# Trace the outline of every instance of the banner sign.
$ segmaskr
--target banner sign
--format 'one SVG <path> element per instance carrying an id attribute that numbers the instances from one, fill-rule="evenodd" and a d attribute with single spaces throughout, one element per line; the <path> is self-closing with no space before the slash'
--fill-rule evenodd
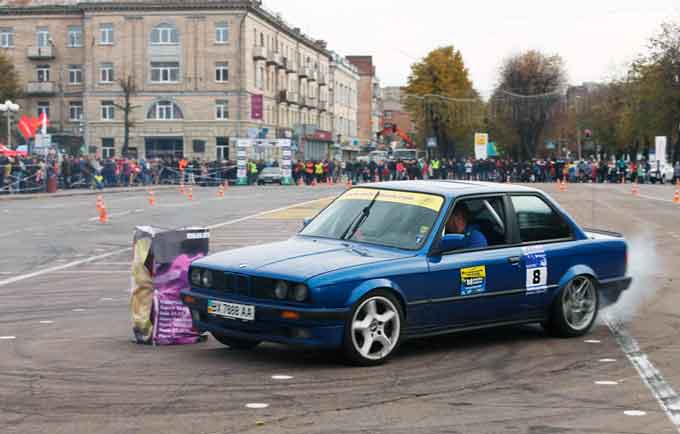
<path id="1" fill-rule="evenodd" d="M 237 185 L 248 185 L 248 150 L 254 148 L 259 149 L 267 147 L 276 147 L 281 149 L 281 157 L 280 166 L 282 170 L 282 185 L 293 185 L 292 174 L 292 141 L 289 139 L 277 139 L 273 140 L 255 139 L 237 139 Z"/>
<path id="2" fill-rule="evenodd" d="M 485 133 L 476 133 L 474 137 L 475 151 L 475 159 L 488 159 L 488 149 L 489 135 Z"/>
<path id="3" fill-rule="evenodd" d="M 251 95 L 251 118 L 254 120 L 263 120 L 263 95 Z"/>
<path id="4" fill-rule="evenodd" d="M 656 160 L 665 162 L 666 160 L 667 137 L 663 136 L 657 136 L 655 140 L 655 158 Z"/>
<path id="5" fill-rule="evenodd" d="M 250 141 L 246 140 L 239 139 L 237 142 L 237 185 L 248 185 L 247 168 L 247 149 L 250 145 Z"/>
<path id="6" fill-rule="evenodd" d="M 496 144 L 495 142 L 489 142 L 487 146 L 487 156 L 490 157 L 497 157 L 498 155 Z"/>

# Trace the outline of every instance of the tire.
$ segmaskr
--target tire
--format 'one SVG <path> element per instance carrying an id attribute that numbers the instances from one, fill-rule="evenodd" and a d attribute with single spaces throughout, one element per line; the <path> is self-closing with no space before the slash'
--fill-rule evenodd
<path id="1" fill-rule="evenodd" d="M 574 278 L 561 290 L 552 305 L 549 320 L 542 324 L 547 333 L 553 336 L 567 338 L 584 336 L 591 330 L 596 320 L 599 310 L 599 295 L 596 284 L 590 276 L 582 275 Z"/>
<path id="2" fill-rule="evenodd" d="M 244 350 L 249 350 L 255 348 L 262 342 L 254 340 L 253 341 L 235 338 L 231 337 L 215 332 L 211 332 L 214 338 L 220 343 L 233 349 Z"/>
<path id="3" fill-rule="evenodd" d="M 346 360 L 353 365 L 366 366 L 375 366 L 380 365 L 388 361 L 398 349 L 401 343 L 404 320 L 404 315 L 402 306 L 393 294 L 386 290 L 377 290 L 367 294 L 358 301 L 353 308 L 350 319 L 345 326 L 345 330 L 343 342 L 343 350 Z M 371 339 L 371 343 L 366 346 L 366 339 Z"/>

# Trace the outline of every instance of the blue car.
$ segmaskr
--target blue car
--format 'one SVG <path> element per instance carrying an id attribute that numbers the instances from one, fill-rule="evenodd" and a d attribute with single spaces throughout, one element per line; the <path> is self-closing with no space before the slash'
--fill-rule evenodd
<path id="1" fill-rule="evenodd" d="M 293 345 L 341 349 L 348 360 L 359 365 L 378 365 L 389 359 L 405 339 L 513 324 L 540 323 L 549 334 L 564 337 L 582 336 L 592 328 L 600 308 L 616 302 L 632 281 L 627 275 L 627 245 L 621 234 L 583 229 L 554 201 L 540 190 L 518 186 L 475 182 L 410 181 L 379 183 L 347 190 L 287 241 L 249 247 L 215 254 L 194 262 L 189 272 L 191 290 L 182 292 L 182 301 L 190 308 L 195 326 L 202 332 L 209 331 L 220 342 L 233 348 L 250 349 L 265 341 Z"/>

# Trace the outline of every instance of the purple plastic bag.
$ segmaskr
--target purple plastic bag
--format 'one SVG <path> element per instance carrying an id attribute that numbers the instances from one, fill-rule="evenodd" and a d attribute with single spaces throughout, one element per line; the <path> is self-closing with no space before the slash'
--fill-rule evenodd
<path id="1" fill-rule="evenodd" d="M 190 256 L 180 255 L 170 264 L 155 264 L 154 277 L 154 330 L 153 343 L 159 345 L 174 345 L 193 344 L 199 342 L 200 336 L 193 326 L 190 310 L 181 301 L 179 292 L 188 288 L 188 269 L 191 262 L 204 256 L 200 255 Z"/>

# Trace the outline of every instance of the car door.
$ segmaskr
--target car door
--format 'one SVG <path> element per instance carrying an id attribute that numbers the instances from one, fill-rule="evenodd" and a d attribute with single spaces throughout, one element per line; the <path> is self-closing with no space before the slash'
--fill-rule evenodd
<path id="1" fill-rule="evenodd" d="M 498 237 L 488 233 L 489 228 L 482 228 L 482 232 L 489 241 L 489 247 L 467 251 L 447 252 L 443 254 L 429 257 L 430 280 L 430 322 L 432 328 L 444 328 L 472 326 L 486 323 L 510 321 L 521 318 L 527 307 L 522 305 L 524 298 L 523 271 L 521 265 L 522 246 L 510 244 L 514 237 L 513 228 L 506 219 L 510 208 L 508 198 L 497 195 L 459 199 L 456 203 L 464 202 L 471 205 L 486 201 L 494 209 L 496 216 L 502 223 L 502 236 Z"/>
<path id="2" fill-rule="evenodd" d="M 514 221 L 516 237 L 515 241 L 521 246 L 521 268 L 524 279 L 526 316 L 539 317 L 544 315 L 558 287 L 559 281 L 573 263 L 573 256 L 575 252 L 574 234 L 570 226 L 558 210 L 547 200 L 539 194 L 513 194 L 509 197 L 512 210 L 510 215 Z"/>

